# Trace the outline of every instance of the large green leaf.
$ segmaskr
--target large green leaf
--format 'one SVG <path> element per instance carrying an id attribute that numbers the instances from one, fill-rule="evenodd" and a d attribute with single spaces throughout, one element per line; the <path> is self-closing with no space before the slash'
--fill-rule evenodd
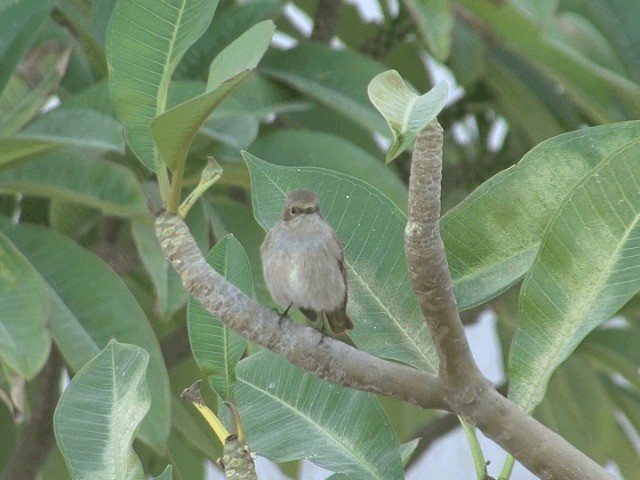
<path id="1" fill-rule="evenodd" d="M 269 52 L 260 66 L 261 71 L 277 79 L 285 82 L 313 99 L 342 114 L 367 128 L 387 136 L 388 131 L 383 121 L 369 102 L 366 93 L 367 86 L 373 77 L 385 70 L 384 66 L 348 49 L 336 50 L 319 43 L 306 42 L 290 50 Z"/>
<path id="2" fill-rule="evenodd" d="M 188 48 L 199 38 L 209 25 L 218 4 L 218 0 L 118 0 L 114 8 L 107 34 L 107 57 L 112 98 L 119 116 L 123 123 L 129 144 L 142 163 L 151 169 L 156 169 L 157 153 L 150 129 L 151 120 L 166 109 L 167 90 L 172 75 L 178 63 Z"/>
<path id="3" fill-rule="evenodd" d="M 406 210 L 407 196 L 407 188 L 399 177 L 391 168 L 385 166 L 381 160 L 371 155 L 343 138 L 326 133 L 299 129 L 277 130 L 260 136 L 256 142 L 252 144 L 250 150 L 259 157 L 277 165 L 292 166 L 312 166 L 325 168 L 354 176 L 377 188 L 402 209 Z"/>
<path id="4" fill-rule="evenodd" d="M 187 317 L 191 347 L 196 361 L 212 387 L 225 401 L 233 401 L 232 390 L 236 380 L 235 375 L 235 368 L 245 350 L 247 343 L 246 339 L 232 331 L 191 297 L 188 304 Z M 253 297 L 253 290 L 250 265 L 243 247 L 233 235 L 227 235 L 219 241 L 206 257 L 208 263 L 235 285 L 248 295 Z"/>
<path id="5" fill-rule="evenodd" d="M 509 396 L 526 410 L 531 411 L 543 398 L 550 376 L 590 331 L 609 318 L 640 289 L 640 171 L 637 160 L 640 153 L 640 147 L 636 141 L 621 146 L 604 159 L 569 195 L 545 231 L 538 254 L 521 290 L 519 323 L 510 353 L 510 381 Z"/>
<path id="6" fill-rule="evenodd" d="M 42 24 L 46 20 L 50 10 L 54 4 L 55 0 L 18 0 L 0 10 L 0 63 L 2 67 L 0 71 L 0 93 L 4 88 L 16 66 L 29 46 L 35 39 Z"/>
<path id="7" fill-rule="evenodd" d="M 117 121 L 109 117 L 88 109 L 55 109 L 41 117 L 35 122 L 17 135 L 5 137 L 0 137 L 0 166 L 5 167 L 9 164 L 37 154 L 44 153 L 64 147 L 79 147 L 99 151 L 112 152 L 124 154 L 125 148 L 121 127 Z"/>
<path id="8" fill-rule="evenodd" d="M 398 72 L 394 70 L 390 70 L 376 76 L 370 83 L 367 90 L 371 101 L 386 120 L 393 135 L 393 142 L 387 153 L 387 162 L 391 161 L 410 146 L 418 135 L 425 127 L 430 122 L 438 115 L 445 105 L 448 95 L 448 88 L 446 82 L 441 82 L 428 92 L 419 96 L 409 89 Z"/>
<path id="9" fill-rule="evenodd" d="M 75 376 L 61 397 L 54 415 L 54 425 L 56 438 L 74 480 L 142 480 L 144 476 L 141 463 L 131 447 L 137 427 L 149 410 L 151 402 L 150 393 L 145 378 L 149 356 L 145 350 L 137 346 L 124 344 L 111 340 L 104 350 L 84 366 Z"/>
<path id="10" fill-rule="evenodd" d="M 640 122 L 627 122 L 579 130 L 547 140 L 528 152 L 518 164 L 497 174 L 478 188 L 466 199 L 442 217 L 441 232 L 447 251 L 447 256 L 459 308 L 467 309 L 480 304 L 498 295 L 521 278 L 529 270 L 537 251 L 545 228 L 568 194 L 598 163 L 606 160 L 621 150 L 640 146 Z"/>
<path id="11" fill-rule="evenodd" d="M 28 379 L 32 379 L 42 367 L 48 358 L 50 346 L 50 337 L 45 325 L 50 309 L 50 304 L 45 284 L 29 263 L 4 235 L 0 232 L 0 312 L 0 357 L 9 367 Z"/>
<path id="12" fill-rule="evenodd" d="M 349 474 L 349 478 L 367 480 L 391 480 L 404 478 L 398 442 L 375 395 L 327 383 L 308 373 L 304 373 L 273 352 L 263 351 L 240 362 L 237 368 L 238 382 L 235 389 L 236 398 L 248 439 L 249 446 L 257 453 L 278 462 L 307 458 L 317 464 L 332 471 Z"/>
<path id="13" fill-rule="evenodd" d="M 168 377 L 157 339 L 143 311 L 121 279 L 102 261 L 69 239 L 50 229 L 26 224 L 13 225 L 8 219 L 0 217 L 0 229 L 37 271 L 47 286 L 51 304 L 49 323 L 52 336 L 70 368 L 76 372 L 100 351 L 112 338 L 140 346 L 149 353 L 150 360 L 147 378 L 152 398 L 152 405 L 149 413 L 141 425 L 138 436 L 157 451 L 163 451 L 170 429 L 170 405 Z"/>
<path id="14" fill-rule="evenodd" d="M 159 115 L 151 124 L 151 130 L 160 154 L 169 168 L 173 170 L 183 165 L 194 137 L 207 118 L 215 108 L 257 65 L 266 50 L 275 31 L 275 26 L 272 21 L 268 20 L 255 25 L 222 51 L 211 64 L 208 82 L 205 93 L 189 100 Z"/>
<path id="15" fill-rule="evenodd" d="M 317 192 L 321 200 L 321 211 L 343 242 L 348 273 L 349 297 L 348 310 L 356 325 L 355 329 L 349 334 L 361 349 L 378 356 L 403 361 L 418 368 L 434 371 L 437 365 L 437 359 L 431 339 L 416 302 L 409 283 L 405 259 L 403 234 L 406 221 L 404 213 L 380 192 L 362 181 L 344 174 L 318 168 L 302 167 L 284 167 L 268 164 L 248 153 L 242 152 L 251 174 L 254 217 L 263 228 L 268 229 L 274 225 L 280 215 L 286 193 L 297 188 L 309 188 Z"/>
<path id="16" fill-rule="evenodd" d="M 501 6 L 491 2 L 481 2 L 474 0 L 460 0 L 460 4 L 467 14 L 472 15 L 486 29 L 537 67 L 543 74 L 557 82 L 579 107 L 595 121 L 606 122 L 635 118 L 640 114 L 640 86 L 625 78 L 600 66 L 562 44 L 557 43 L 545 35 L 545 25 L 532 17 L 527 15 L 511 2 Z"/>
<path id="17" fill-rule="evenodd" d="M 146 215 L 148 210 L 145 204 L 143 192 L 134 174 L 124 167 L 100 158 L 92 158 L 88 155 L 82 155 L 72 150 L 62 150 L 0 172 L 0 192 L 20 193 L 71 201 L 78 204 L 97 209 L 107 214 L 128 217 L 140 217 Z"/>

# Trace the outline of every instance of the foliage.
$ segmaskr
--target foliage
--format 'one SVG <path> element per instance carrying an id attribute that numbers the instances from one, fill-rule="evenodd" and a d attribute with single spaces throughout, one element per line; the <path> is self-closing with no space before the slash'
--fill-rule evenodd
<path id="1" fill-rule="evenodd" d="M 633 46 L 640 43 L 640 4 L 632 0 L 561 0 L 494 2 L 478 0 L 400 1 L 397 13 L 380 0 L 380 23 L 365 21 L 354 5 L 345 3 L 333 24 L 343 46 L 309 41 L 282 1 L 124 0 L 105 2 L 86 0 L 0 1 L 0 395 L 4 402 L 0 444 L 27 442 L 18 418 L 39 402 L 31 393 L 52 349 L 59 351 L 72 378 L 55 413 L 56 447 L 41 472 L 58 472 L 56 478 L 204 478 L 202 459 L 216 460 L 223 449 L 194 409 L 177 398 L 180 391 L 199 377 L 206 379 L 205 399 L 213 406 L 223 399 L 237 404 L 247 430 L 248 445 L 295 476 L 290 462 L 306 458 L 335 472 L 335 478 L 403 478 L 402 466 L 417 446 L 407 443 L 424 427 L 405 406 L 319 381 L 268 352 L 258 352 L 190 299 L 176 274 L 171 270 L 154 235 L 145 197 L 176 212 L 188 191 L 198 198 L 185 220 L 213 266 L 244 291 L 272 307 L 262 279 L 259 248 L 265 230 L 276 221 L 286 191 L 296 187 L 314 188 L 321 198 L 322 211 L 344 243 L 350 290 L 349 311 L 357 326 L 350 339 L 363 351 L 434 372 L 438 360 L 409 286 L 402 242 L 406 206 L 407 150 L 422 127 L 436 115 L 445 129 L 442 232 L 459 309 L 494 312 L 509 382 L 509 396 L 600 463 L 613 462 L 625 479 L 635 479 L 640 465 L 631 430 L 640 431 L 640 384 L 638 377 L 640 258 L 640 121 L 640 60 Z M 313 20 L 318 1 L 293 1 L 301 17 Z M 443 66 L 450 72 L 448 104 L 440 78 Z M 213 168 L 210 178 L 200 178 L 206 164 Z M 10 451 L 0 454 L 1 471 Z"/>

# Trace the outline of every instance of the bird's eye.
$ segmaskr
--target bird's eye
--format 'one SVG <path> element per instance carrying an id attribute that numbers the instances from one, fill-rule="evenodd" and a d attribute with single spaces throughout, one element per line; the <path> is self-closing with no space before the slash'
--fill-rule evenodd
<path id="1" fill-rule="evenodd" d="M 291 207 L 290 212 L 293 216 L 294 215 L 298 214 L 299 211 L 298 208 L 294 207 Z"/>

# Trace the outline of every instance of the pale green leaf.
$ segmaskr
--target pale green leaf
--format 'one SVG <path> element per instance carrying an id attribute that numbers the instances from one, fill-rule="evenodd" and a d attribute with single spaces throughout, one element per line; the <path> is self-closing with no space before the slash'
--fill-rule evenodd
<path id="1" fill-rule="evenodd" d="M 0 232 L 0 312 L 0 357 L 9 367 L 28 379 L 33 379 L 40 370 L 48 358 L 51 340 L 46 325 L 50 310 L 50 303 L 45 284 L 33 267 L 4 235 Z"/>
<path id="2" fill-rule="evenodd" d="M 145 377 L 149 356 L 145 350 L 136 346 L 124 344 L 111 340 L 104 350 L 84 366 L 75 376 L 61 397 L 54 415 L 54 425 L 56 438 L 74 480 L 142 480 L 144 476 L 141 463 L 131 447 L 137 427 L 149 410 L 151 401 L 150 394 Z"/>
<path id="3" fill-rule="evenodd" d="M 445 105 L 448 95 L 448 87 L 446 83 L 442 82 L 425 94 L 418 96 L 409 89 L 398 72 L 394 70 L 390 70 L 376 76 L 368 86 L 368 94 L 371 101 L 386 120 L 393 134 L 393 142 L 387 154 L 387 162 L 391 161 L 410 146 L 420 132 L 438 115 Z"/>
<path id="4" fill-rule="evenodd" d="M 147 377 L 152 398 L 151 409 L 141 425 L 138 434 L 143 441 L 159 452 L 164 450 L 170 427 L 170 405 L 168 376 L 157 339 L 141 307 L 116 273 L 98 258 L 74 242 L 51 229 L 27 224 L 14 225 L 7 219 L 0 216 L 0 230 L 30 263 L 46 284 L 51 304 L 49 327 L 55 342 L 70 369 L 76 371 L 97 354 L 112 338 L 142 347 L 149 353 L 150 359 Z"/>
<path id="5" fill-rule="evenodd" d="M 521 290 L 519 323 L 510 353 L 510 383 L 509 396 L 527 411 L 531 411 L 543 398 L 550 377 L 559 364 L 564 361 L 588 333 L 610 317 L 640 289 L 640 171 L 637 160 L 640 150 L 636 141 L 629 144 L 620 146 L 599 163 L 568 196 L 546 230 L 538 254 Z"/>
<path id="6" fill-rule="evenodd" d="M 349 478 L 367 480 L 391 480 L 404 478 L 398 442 L 375 395 L 327 383 L 308 373 L 304 373 L 279 356 L 269 351 L 263 351 L 240 362 L 237 369 L 238 382 L 234 391 L 247 436 L 248 444 L 256 453 L 277 462 L 306 458 L 331 471 L 349 474 Z"/>
<path id="7" fill-rule="evenodd" d="M 344 245 L 349 291 L 348 311 L 356 326 L 349 334 L 359 348 L 377 356 L 401 361 L 422 369 L 433 371 L 437 370 L 437 357 L 428 330 L 410 287 L 404 252 L 404 229 L 406 222 L 406 215 L 378 190 L 356 178 L 340 173 L 318 168 L 304 167 L 281 167 L 264 162 L 246 152 L 242 152 L 251 174 L 253 210 L 256 220 L 266 231 L 274 225 L 282 210 L 286 193 L 297 188 L 308 188 L 317 192 L 321 201 L 321 211 Z"/>
<path id="8" fill-rule="evenodd" d="M 245 338 L 232 331 L 224 324 L 199 304 L 194 298 L 190 297 L 187 313 L 187 319 L 191 346 L 195 360 L 215 392 L 226 401 L 233 401 L 232 390 L 236 380 L 235 375 L 235 368 L 245 350 L 247 343 Z M 249 296 L 253 296 L 253 290 L 250 265 L 243 247 L 233 235 L 227 235 L 218 242 L 206 257 L 207 261 L 212 267 Z"/>
<path id="9" fill-rule="evenodd" d="M 183 165 L 192 142 L 197 132 L 215 108 L 257 65 L 266 50 L 275 31 L 275 26 L 272 21 L 268 20 L 254 26 L 223 50 L 211 64 L 208 82 L 205 93 L 189 100 L 161 114 L 151 122 L 151 130 L 161 156 L 169 168 L 173 170 Z"/>
<path id="10" fill-rule="evenodd" d="M 109 65 L 111 93 L 115 107 L 124 126 L 129 144 L 142 163 L 152 170 L 156 167 L 157 153 L 150 129 L 151 120 L 166 109 L 167 90 L 170 80 L 178 63 L 186 51 L 204 32 L 210 23 L 217 6 L 218 0 L 118 0 L 114 8 L 107 34 L 107 60 Z"/>

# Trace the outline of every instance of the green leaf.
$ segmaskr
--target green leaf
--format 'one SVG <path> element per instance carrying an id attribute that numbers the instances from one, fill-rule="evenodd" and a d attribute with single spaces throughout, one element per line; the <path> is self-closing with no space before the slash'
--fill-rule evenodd
<path id="1" fill-rule="evenodd" d="M 115 120 L 91 110 L 81 109 L 55 109 L 40 118 L 16 136 L 0 137 L 0 167 L 5 167 L 10 164 L 37 154 L 45 153 L 65 147 L 79 147 L 97 151 L 125 154 L 125 148 L 121 125 Z"/>
<path id="2" fill-rule="evenodd" d="M 0 93 L 4 89 L 16 66 L 29 46 L 35 39 L 43 22 L 47 19 L 49 12 L 55 2 L 54 0 L 18 0 L 0 10 L 0 63 L 2 67 L 0 71 Z"/>
<path id="3" fill-rule="evenodd" d="M 170 428 L 170 405 L 168 377 L 157 339 L 143 311 L 123 282 L 104 262 L 69 239 L 50 229 L 27 224 L 14 225 L 7 219 L 0 216 L 0 229 L 35 269 L 47 286 L 51 304 L 49 327 L 53 338 L 71 370 L 77 371 L 100 351 L 112 338 L 140 346 L 149 353 L 150 360 L 147 378 L 152 398 L 151 408 L 138 433 L 142 440 L 159 452 L 163 451 Z"/>
<path id="4" fill-rule="evenodd" d="M 278 462 L 307 458 L 322 467 L 335 472 L 346 473 L 353 479 L 375 479 L 388 480 L 404 478 L 398 442 L 375 395 L 327 383 L 310 374 L 302 372 L 279 356 L 269 351 L 262 351 L 240 362 L 237 368 L 238 382 L 235 389 L 236 398 L 248 439 L 248 445 L 257 453 Z"/>
<path id="5" fill-rule="evenodd" d="M 361 349 L 377 356 L 401 361 L 421 369 L 436 371 L 437 357 L 428 330 L 417 305 L 409 283 L 404 251 L 403 235 L 406 219 L 404 213 L 379 191 L 358 179 L 344 174 L 323 169 L 306 167 L 282 167 L 269 164 L 248 153 L 242 152 L 250 171 L 253 209 L 256 220 L 266 230 L 272 227 L 280 216 L 286 193 L 297 188 L 309 188 L 317 192 L 321 200 L 321 211 L 343 242 L 348 273 L 349 297 L 348 310 L 357 327 L 349 335 Z"/>
<path id="6" fill-rule="evenodd" d="M 268 20 L 255 25 L 222 51 L 211 64 L 206 92 L 163 113 L 152 121 L 151 130 L 161 156 L 171 170 L 181 167 L 185 161 L 191 144 L 197 132 L 214 109 L 257 65 L 266 50 L 275 31 L 275 26 L 272 21 Z"/>
<path id="7" fill-rule="evenodd" d="M 390 70 L 376 76 L 368 86 L 368 92 L 369 98 L 386 120 L 393 134 L 393 142 L 387 154 L 388 163 L 409 147 L 420 132 L 438 115 L 445 105 L 448 95 L 448 87 L 445 82 L 441 82 L 424 95 L 418 96 L 409 89 L 398 72 L 394 70 Z"/>
<path id="8" fill-rule="evenodd" d="M 640 247 L 640 172 L 637 167 L 637 158 L 640 152 L 637 142 L 619 147 L 600 163 L 568 196 L 546 230 L 536 259 L 524 282 L 520 297 L 520 318 L 510 354 L 510 381 L 509 396 L 527 411 L 531 411 L 543 398 L 550 377 L 559 364 L 564 361 L 588 333 L 610 317 L 640 289 L 640 256 L 636 253 Z"/>
<path id="9" fill-rule="evenodd" d="M 260 69 L 266 74 L 286 83 L 328 107 L 341 113 L 368 129 L 387 135 L 388 131 L 380 117 L 367 99 L 366 88 L 373 77 L 385 70 L 384 66 L 348 49 L 337 50 L 316 42 L 304 42 L 294 48 L 284 51 L 271 51 L 265 57 Z"/>
<path id="10" fill-rule="evenodd" d="M 625 148 L 638 148 L 640 135 L 640 122 L 626 122 L 617 124 L 588 128 L 558 136 L 542 143 L 526 154 L 518 164 L 499 173 L 480 186 L 466 199 L 444 215 L 441 222 L 441 234 L 447 250 L 447 256 L 459 308 L 464 310 L 481 304 L 503 292 L 521 278 L 532 265 L 546 226 L 574 187 L 598 164 Z"/>
<path id="11" fill-rule="evenodd" d="M 382 161 L 344 139 L 337 136 L 321 132 L 296 129 L 289 130 L 277 130 L 260 136 L 256 142 L 251 145 L 251 151 L 259 157 L 277 165 L 290 166 L 314 166 L 336 171 L 354 176 L 368 183 L 378 189 L 387 196 L 402 209 L 406 210 L 407 196 L 407 188 L 397 174 L 384 165 Z"/>
<path id="12" fill-rule="evenodd" d="M 194 298 L 190 297 L 187 313 L 187 319 L 191 346 L 195 360 L 215 392 L 226 401 L 233 401 L 232 390 L 236 380 L 235 375 L 235 368 L 245 350 L 247 343 L 246 339 L 232 331 L 223 323 L 206 310 Z M 207 261 L 212 267 L 249 296 L 253 296 L 253 290 L 250 265 L 243 247 L 233 235 L 227 235 L 218 242 L 206 257 Z"/>
<path id="13" fill-rule="evenodd" d="M 438 61 L 442 63 L 447 60 L 451 49 L 451 34 L 454 24 L 453 14 L 451 10 L 452 6 L 450 0 L 432 0 L 427 2 L 419 0 L 403 0 L 404 4 L 409 11 L 423 39 L 430 51 Z"/>
<path id="14" fill-rule="evenodd" d="M 149 410 L 151 402 L 150 394 L 145 377 L 149 357 L 145 349 L 111 340 L 104 350 L 84 366 L 75 376 L 61 397 L 54 415 L 54 425 L 56 438 L 74 480 L 94 480 L 98 478 L 107 480 L 144 479 L 142 465 L 131 447 L 136 429 Z"/>
<path id="15" fill-rule="evenodd" d="M 59 83 L 66 70 L 71 52 L 71 48 L 61 42 L 50 41 L 33 50 L 25 57 L 18 71 L 10 78 L 0 96 L 0 136 L 14 135 L 40 112 L 45 105 L 51 93 Z"/>
<path id="16" fill-rule="evenodd" d="M 62 150 L 0 172 L 0 193 L 22 193 L 26 195 L 49 197 L 72 202 L 97 209 L 107 214 L 125 217 L 140 217 L 148 214 L 142 190 L 133 172 L 124 167 L 100 158 L 91 158 L 70 150 Z"/>
<path id="17" fill-rule="evenodd" d="M 163 473 L 157 477 L 154 477 L 154 480 L 172 480 L 173 477 L 172 472 L 172 466 L 168 465 Z"/>
<path id="18" fill-rule="evenodd" d="M 235 3 L 230 5 L 223 11 L 218 11 L 211 24 L 207 30 L 193 46 L 189 49 L 176 69 L 176 76 L 180 78 L 206 80 L 209 72 L 209 65 L 214 58 L 233 41 L 257 23 L 270 18 L 275 19 L 284 6 L 282 0 L 255 0 L 248 3 Z"/>
<path id="19" fill-rule="evenodd" d="M 514 50 L 527 61 L 534 63 L 544 75 L 562 87 L 568 96 L 581 108 L 583 112 L 596 122 L 604 123 L 638 117 L 640 113 L 640 86 L 634 82 L 596 64 L 563 44 L 559 44 L 545 34 L 545 24 L 519 10 L 517 6 L 510 3 L 499 5 L 489 2 L 479 2 L 475 0 L 462 0 L 458 3 L 464 11 L 476 19 L 478 26 L 497 38 L 509 48 Z"/>
<path id="20" fill-rule="evenodd" d="M 210 23 L 217 6 L 218 0 L 117 0 L 107 32 L 107 60 L 109 65 L 111 94 L 118 114 L 125 128 L 128 143 L 142 163 L 152 170 L 156 169 L 157 153 L 150 129 L 151 120 L 166 109 L 167 90 L 170 80 L 178 63 L 186 51 L 204 32 Z"/>
<path id="21" fill-rule="evenodd" d="M 45 284 L 27 260 L 12 244 L 10 240 L 0 233 L 0 312 L 0 357 L 9 367 L 28 379 L 33 379 L 47 360 L 50 348 L 50 337 L 45 325 L 50 311 L 50 304 Z"/>

